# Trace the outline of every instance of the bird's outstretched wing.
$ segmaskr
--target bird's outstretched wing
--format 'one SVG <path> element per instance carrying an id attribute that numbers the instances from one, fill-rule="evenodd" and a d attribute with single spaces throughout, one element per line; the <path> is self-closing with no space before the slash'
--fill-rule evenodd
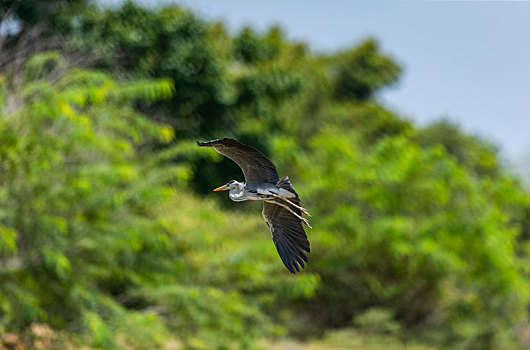
<path id="1" fill-rule="evenodd" d="M 276 183 L 279 179 L 279 177 L 275 166 L 264 154 L 252 147 L 244 144 L 234 139 L 228 138 L 223 138 L 204 142 L 197 141 L 197 145 L 204 147 L 212 147 L 219 153 L 227 157 L 236 163 L 242 170 L 247 184 Z"/>
<path id="2" fill-rule="evenodd" d="M 308 261 L 306 252 L 310 252 L 310 245 L 300 219 L 295 216 L 285 208 L 273 203 L 263 202 L 263 216 L 270 229 L 274 243 L 283 262 L 289 271 L 293 274 L 300 271 L 300 265 L 303 269 Z M 290 206 L 295 212 L 301 215 L 300 210 Z M 299 199 L 291 199 L 295 204 L 299 205 Z M 287 204 L 275 199 L 282 204 Z"/>

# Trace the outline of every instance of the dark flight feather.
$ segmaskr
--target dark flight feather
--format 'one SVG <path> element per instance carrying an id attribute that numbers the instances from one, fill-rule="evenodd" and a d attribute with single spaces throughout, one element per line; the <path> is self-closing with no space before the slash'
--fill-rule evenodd
<path id="1" fill-rule="evenodd" d="M 247 184 L 276 183 L 279 179 L 279 177 L 275 165 L 261 152 L 250 146 L 244 144 L 234 139 L 228 138 L 224 138 L 203 142 L 197 141 L 197 144 L 202 147 L 212 147 L 219 153 L 227 157 L 236 163 L 242 170 Z"/>
<path id="2" fill-rule="evenodd" d="M 273 203 L 263 202 L 263 216 L 270 229 L 274 243 L 277 249 L 281 259 L 290 272 L 293 273 L 300 271 L 300 267 L 304 268 L 308 260 L 306 252 L 310 253 L 310 245 L 300 219 L 295 216 L 285 208 Z M 277 185 L 296 194 L 287 176 L 278 181 Z M 301 216 L 301 211 L 293 206 L 289 207 L 294 211 Z M 295 204 L 299 205 L 300 201 L 297 197 L 296 199 L 290 199 Z M 287 203 L 276 199 L 279 203 L 288 205 Z"/>

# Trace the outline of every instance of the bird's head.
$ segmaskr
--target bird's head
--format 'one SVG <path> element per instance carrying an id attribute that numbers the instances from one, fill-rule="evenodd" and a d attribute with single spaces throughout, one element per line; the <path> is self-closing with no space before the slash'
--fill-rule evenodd
<path id="1" fill-rule="evenodd" d="M 216 188 L 212 191 L 219 191 L 235 189 L 240 189 L 240 188 L 242 185 L 243 184 L 239 182 L 234 180 L 231 180 L 226 184 L 217 188 Z"/>

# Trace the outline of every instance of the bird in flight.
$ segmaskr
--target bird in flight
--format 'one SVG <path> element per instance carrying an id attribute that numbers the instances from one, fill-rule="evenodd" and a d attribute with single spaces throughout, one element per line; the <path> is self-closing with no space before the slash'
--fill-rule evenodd
<path id="1" fill-rule="evenodd" d="M 218 187 L 213 191 L 229 190 L 229 196 L 233 201 L 258 200 L 263 201 L 263 216 L 271 232 L 272 238 L 280 257 L 287 268 L 293 274 L 300 271 L 300 267 L 304 268 L 308 260 L 306 252 L 310 253 L 310 244 L 308 240 L 302 223 L 311 228 L 307 219 L 303 215 L 310 216 L 307 210 L 300 206 L 300 198 L 292 186 L 287 176 L 280 179 L 275 166 L 264 154 L 252 147 L 230 138 L 224 138 L 203 142 L 196 141 L 200 147 L 212 147 L 216 151 L 232 160 L 242 169 L 245 179 L 244 183 L 233 180 L 222 186 Z"/>

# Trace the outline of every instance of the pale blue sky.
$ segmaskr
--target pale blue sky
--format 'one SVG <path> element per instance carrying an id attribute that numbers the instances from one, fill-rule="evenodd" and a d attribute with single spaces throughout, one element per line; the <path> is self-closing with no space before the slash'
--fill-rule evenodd
<path id="1" fill-rule="evenodd" d="M 274 24 L 279 24 L 286 32 L 289 38 L 307 41 L 312 49 L 320 51 L 333 51 L 353 45 L 369 35 L 379 39 L 384 51 L 392 55 L 405 69 L 399 85 L 382 93 L 381 100 L 401 114 L 422 124 L 445 115 L 459 122 L 467 131 L 486 136 L 500 145 L 505 155 L 514 161 L 530 150 L 530 3 L 511 1 L 419 1 L 277 0 L 258 1 L 240 0 L 182 0 L 176 2 L 194 10 L 203 18 L 224 21 L 233 32 L 248 24 L 262 31 Z"/>

